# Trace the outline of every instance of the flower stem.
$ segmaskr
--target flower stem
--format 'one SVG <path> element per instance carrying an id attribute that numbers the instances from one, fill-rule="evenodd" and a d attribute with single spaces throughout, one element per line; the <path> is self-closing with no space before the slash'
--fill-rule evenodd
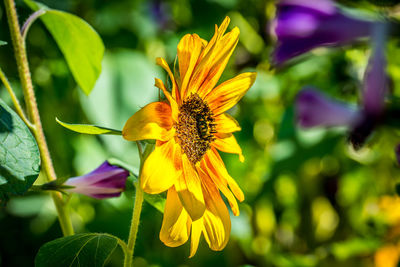
<path id="1" fill-rule="evenodd" d="M 15 108 L 17 113 L 28 127 L 33 131 L 34 131 L 35 127 L 27 118 L 10 84 L 7 78 L 1 68 L 0 69 L 0 79 L 8 92 L 10 96 Z"/>
<path id="2" fill-rule="evenodd" d="M 142 207 L 144 193 L 140 185 L 140 181 L 141 177 L 143 162 L 143 151 L 141 146 L 139 142 L 137 142 L 140 158 L 140 164 L 138 180 L 135 184 L 136 191 L 132 217 L 129 236 L 128 239 L 128 244 L 125 253 L 124 263 L 124 267 L 131 267 L 132 265 L 133 256 L 134 250 L 138 229 Z"/>
<path id="3" fill-rule="evenodd" d="M 46 174 L 48 181 L 56 180 L 56 176 L 49 151 L 47 145 L 41 122 L 36 100 L 35 96 L 28 63 L 25 45 L 24 41 L 22 37 L 19 24 L 14 0 L 4 0 L 7 17 L 17 65 L 25 100 L 29 118 L 35 127 L 32 131 L 37 141 L 41 156 L 42 161 L 42 165 Z M 56 207 L 61 228 L 64 236 L 71 235 L 74 233 L 71 221 L 66 209 L 61 193 L 57 192 L 53 192 L 52 197 Z"/>

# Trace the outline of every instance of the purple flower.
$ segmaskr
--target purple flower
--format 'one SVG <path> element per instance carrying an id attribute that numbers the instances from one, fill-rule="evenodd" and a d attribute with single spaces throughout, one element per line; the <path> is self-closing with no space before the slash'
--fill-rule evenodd
<path id="1" fill-rule="evenodd" d="M 108 161 L 106 161 L 96 169 L 89 173 L 85 175 L 68 179 L 64 184 L 68 186 L 72 186 L 74 187 L 66 190 L 66 191 L 78 193 L 86 195 L 91 197 L 100 199 L 103 198 L 118 197 L 125 188 L 126 180 L 129 175 L 128 171 L 120 167 L 109 164 Z"/>
<path id="2" fill-rule="evenodd" d="M 327 127 L 338 126 L 350 126 L 356 123 L 359 119 L 360 115 L 357 109 L 345 103 L 334 100 L 315 90 L 310 88 L 306 88 L 299 92 L 296 101 L 296 110 L 297 120 L 300 126 L 307 128 L 319 126 Z"/>
<path id="3" fill-rule="evenodd" d="M 375 22 L 348 16 L 343 13 L 329 0 L 281 0 L 278 5 L 276 18 L 272 23 L 277 39 L 277 46 L 273 55 L 275 63 L 280 64 L 294 57 L 320 46 L 333 46 L 346 44 L 356 39 L 369 36 L 372 28 Z"/>
<path id="4" fill-rule="evenodd" d="M 400 144 L 398 144 L 395 149 L 395 153 L 398 164 L 400 165 Z"/>
<path id="5" fill-rule="evenodd" d="M 386 36 L 386 24 L 376 24 L 374 28 L 373 51 L 366 69 L 364 77 L 362 95 L 362 104 L 356 108 L 353 108 L 349 105 L 329 98 L 315 90 L 309 89 L 304 89 L 299 93 L 295 104 L 297 119 L 300 126 L 307 128 L 319 126 L 327 127 L 334 126 L 346 126 L 351 130 L 349 138 L 355 148 L 361 147 L 377 125 L 381 122 L 384 113 L 385 103 L 385 97 L 388 90 L 389 79 L 386 70 L 386 61 L 384 53 L 384 49 Z"/>

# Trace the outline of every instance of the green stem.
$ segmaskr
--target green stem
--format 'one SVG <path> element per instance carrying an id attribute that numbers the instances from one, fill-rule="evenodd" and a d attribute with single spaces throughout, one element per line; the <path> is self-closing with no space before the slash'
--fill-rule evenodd
<path id="1" fill-rule="evenodd" d="M 47 145 L 41 122 L 33 87 L 26 51 L 25 44 L 22 37 L 19 24 L 14 0 L 4 0 L 7 17 L 17 65 L 29 117 L 36 128 L 32 131 L 37 141 L 41 156 L 42 161 L 42 165 L 46 174 L 48 181 L 56 180 L 56 176 L 49 151 Z M 62 231 L 64 236 L 71 235 L 74 233 L 71 221 L 61 194 L 53 191 L 52 196 L 57 212 Z"/>
<path id="2" fill-rule="evenodd" d="M 35 130 L 35 126 L 27 119 L 25 114 L 9 82 L 1 68 L 0 69 L 0 79 L 4 85 L 10 96 L 15 108 L 17 113 L 28 127 L 33 131 Z"/>
<path id="3" fill-rule="evenodd" d="M 139 142 L 137 142 L 140 158 L 140 164 L 138 180 L 135 184 L 136 190 L 134 207 L 133 208 L 133 212 L 127 246 L 126 251 L 124 251 L 125 255 L 124 262 L 124 267 L 131 267 L 133 258 L 135 243 L 137 235 L 141 212 L 142 208 L 143 198 L 144 193 L 140 185 L 140 181 L 141 177 L 143 162 L 143 151 L 141 146 Z"/>

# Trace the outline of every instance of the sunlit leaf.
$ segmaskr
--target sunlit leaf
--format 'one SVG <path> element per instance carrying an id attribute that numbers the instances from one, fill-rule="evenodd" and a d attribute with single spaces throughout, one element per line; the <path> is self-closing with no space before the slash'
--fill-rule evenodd
<path id="1" fill-rule="evenodd" d="M 122 133 L 121 131 L 108 128 L 99 126 L 84 124 L 74 124 L 66 123 L 61 121 L 56 118 L 56 120 L 59 124 L 68 129 L 79 133 L 89 134 L 96 135 L 104 134 L 117 135 L 121 135 Z"/>
<path id="2" fill-rule="evenodd" d="M 46 13 L 39 17 L 41 19 L 55 40 L 63 54 L 76 81 L 83 91 L 88 95 L 93 88 L 101 72 L 101 63 L 104 53 L 104 45 L 100 37 L 94 29 L 86 22 L 77 16 L 61 11 L 49 9 L 45 6 L 29 0 L 25 0 L 25 3 L 31 8 L 36 11 L 40 8 L 46 9 Z"/>
<path id="3" fill-rule="evenodd" d="M 7 43 L 8 42 L 2 41 L 0 39 L 0 46 L 6 45 Z"/>
<path id="4" fill-rule="evenodd" d="M 35 140 L 28 128 L 18 115 L 0 99 L 0 199 L 4 199 L 10 194 L 23 194 L 28 190 L 39 175 L 40 167 L 40 154 Z"/>
<path id="5" fill-rule="evenodd" d="M 40 248 L 35 260 L 35 267 L 51 267 L 56 266 L 60 267 L 67 266 L 90 266 L 97 267 L 104 266 L 110 256 L 114 251 L 118 244 L 118 239 L 112 235 L 96 233 L 91 233 L 87 234 L 78 234 L 57 239 L 47 243 Z"/>

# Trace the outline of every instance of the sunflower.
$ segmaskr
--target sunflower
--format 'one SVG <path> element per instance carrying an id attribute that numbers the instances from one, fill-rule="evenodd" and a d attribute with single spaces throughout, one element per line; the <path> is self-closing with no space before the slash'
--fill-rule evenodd
<path id="1" fill-rule="evenodd" d="M 202 232 L 211 249 L 222 250 L 226 245 L 229 239 L 231 224 L 228 210 L 221 196 L 220 191 L 226 197 L 235 216 L 240 215 L 236 199 L 243 201 L 245 196 L 233 178 L 229 175 L 217 150 L 239 155 L 239 161 L 244 161 L 241 149 L 232 133 L 241 129 L 236 120 L 225 112 L 232 107 L 240 100 L 255 81 L 256 73 L 243 73 L 216 86 L 219 79 L 238 41 L 240 31 L 237 27 L 225 34 L 230 21 L 227 16 L 220 26 L 215 25 L 215 33 L 209 43 L 195 34 L 187 34 L 180 41 L 177 48 L 179 72 L 174 75 L 164 59 L 157 57 L 157 63 L 167 71 L 172 84 L 171 91 L 167 90 L 162 81 L 156 78 L 154 83 L 165 95 L 166 101 L 154 102 L 147 105 L 128 119 L 123 130 L 123 137 L 130 141 L 156 139 L 155 149 L 144 162 L 140 184 L 146 193 L 155 194 L 168 190 L 160 238 L 167 246 L 175 247 L 184 244 L 191 234 L 190 258 L 195 255 Z"/>

